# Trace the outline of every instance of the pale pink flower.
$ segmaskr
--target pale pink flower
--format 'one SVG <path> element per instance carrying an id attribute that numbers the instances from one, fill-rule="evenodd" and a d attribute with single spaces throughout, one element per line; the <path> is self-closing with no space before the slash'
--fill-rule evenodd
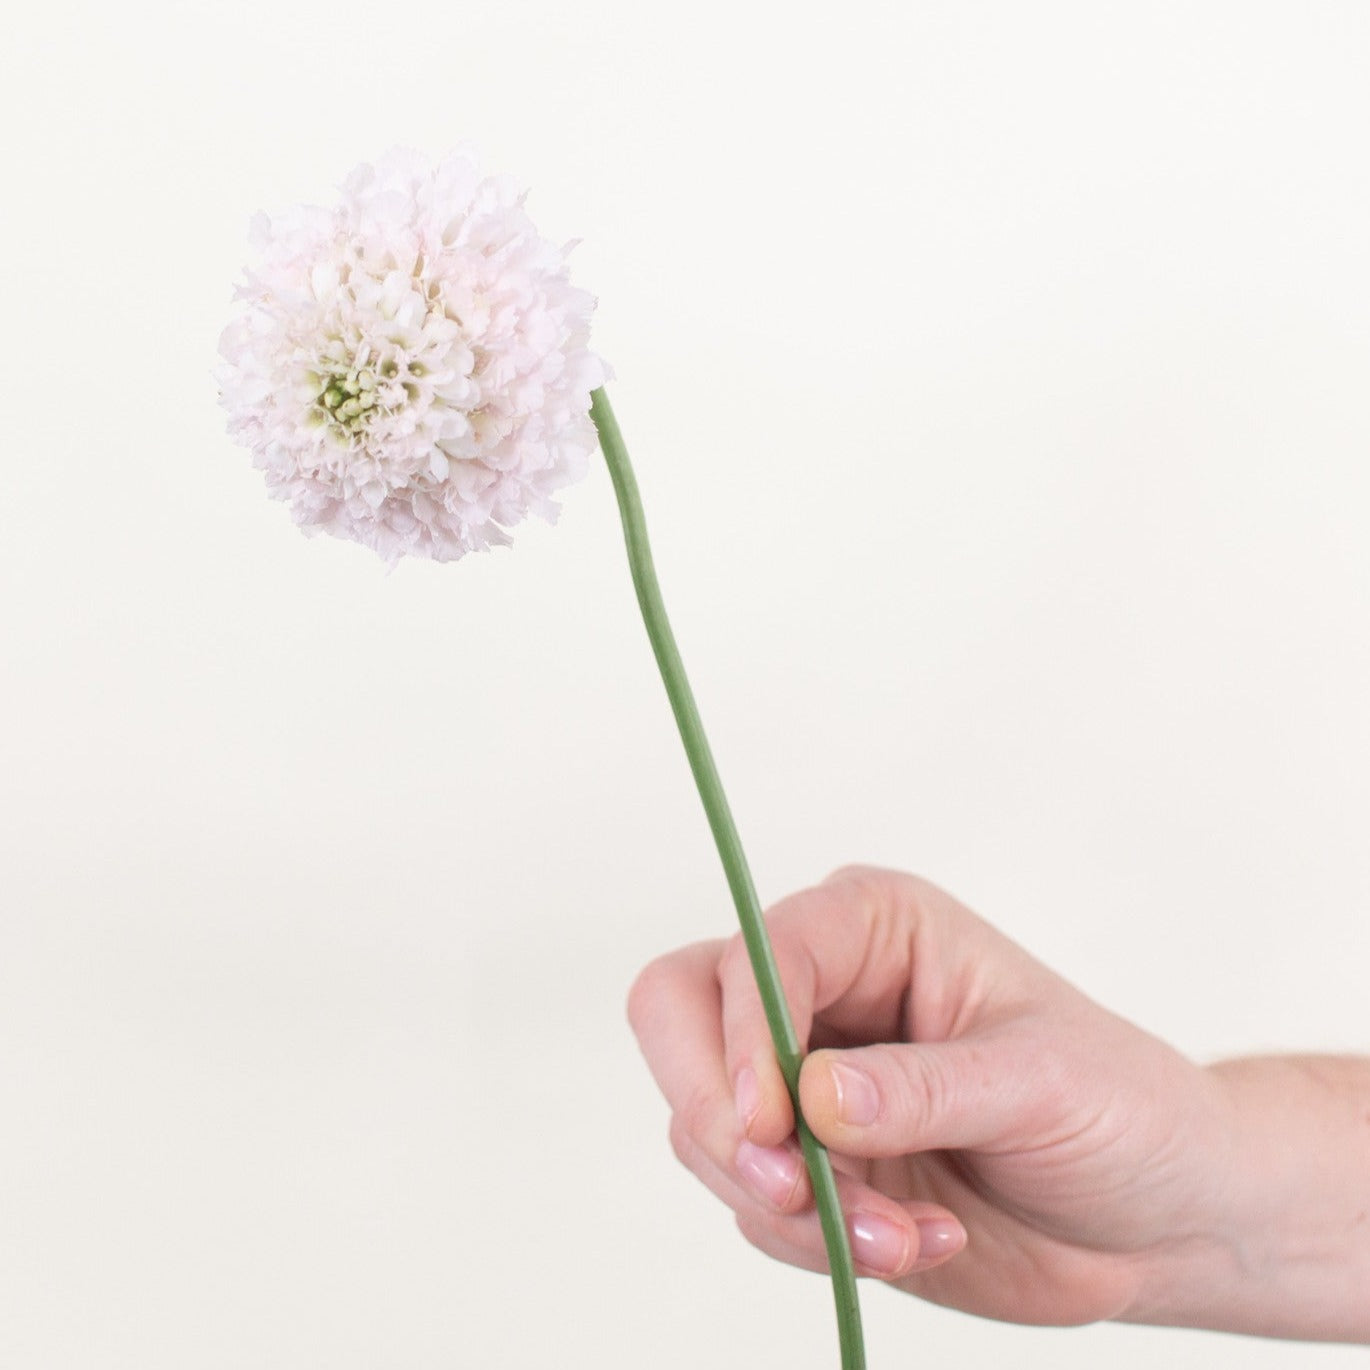
<path id="1" fill-rule="evenodd" d="M 530 513 L 555 518 L 552 494 L 581 475 L 598 441 L 589 413 L 591 391 L 605 382 L 606 367 L 587 347 L 593 298 L 568 282 L 566 251 L 541 238 L 523 210 L 523 196 L 507 178 L 482 178 L 474 155 L 463 149 L 433 165 L 399 150 L 349 176 L 336 209 L 298 208 L 275 221 L 257 215 L 251 237 L 259 258 L 237 293 L 244 309 L 223 333 L 218 378 L 231 434 L 249 448 L 274 497 L 287 501 L 298 525 L 361 541 L 390 562 L 409 554 L 446 561 L 509 539 L 505 531 Z"/>

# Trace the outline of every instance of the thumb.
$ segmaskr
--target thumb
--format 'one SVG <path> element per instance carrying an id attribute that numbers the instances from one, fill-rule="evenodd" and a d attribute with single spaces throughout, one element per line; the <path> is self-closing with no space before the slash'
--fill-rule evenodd
<path id="1" fill-rule="evenodd" d="M 806 1120 L 819 1140 L 835 1151 L 866 1158 L 888 1157 L 929 1150 L 976 1148 L 1007 1140 L 1022 1131 L 1024 1111 L 1029 1105 L 1031 1071 L 1012 1061 L 1001 1044 L 963 1039 L 958 1041 L 926 1044 L 882 1044 L 847 1050 L 819 1050 L 805 1058 L 800 1077 L 800 1103 Z"/>

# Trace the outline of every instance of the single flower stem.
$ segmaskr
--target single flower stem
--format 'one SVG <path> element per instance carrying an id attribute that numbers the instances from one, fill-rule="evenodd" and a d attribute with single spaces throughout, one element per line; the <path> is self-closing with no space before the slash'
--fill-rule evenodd
<path id="1" fill-rule="evenodd" d="M 854 1270 L 830 1158 L 804 1121 L 799 1105 L 798 1082 L 803 1050 L 795 1033 L 747 862 L 666 614 L 653 565 L 638 488 L 623 439 L 603 388 L 592 393 L 591 412 L 617 497 L 637 600 L 731 891 L 782 1073 L 793 1101 L 799 1138 L 814 1192 L 827 1249 L 837 1311 L 842 1370 L 864 1370 L 865 1358 Z"/>

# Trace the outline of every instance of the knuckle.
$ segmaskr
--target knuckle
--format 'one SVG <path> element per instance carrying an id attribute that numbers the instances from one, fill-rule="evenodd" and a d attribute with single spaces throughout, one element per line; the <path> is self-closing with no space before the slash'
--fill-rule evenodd
<path id="1" fill-rule="evenodd" d="M 721 986 L 734 982 L 738 976 L 750 978 L 751 969 L 745 942 L 740 934 L 736 934 L 728 940 L 720 956 L 717 973 L 717 977 Z"/>
<path id="2" fill-rule="evenodd" d="M 672 1115 L 668 1135 L 672 1151 L 678 1161 L 689 1170 L 693 1168 L 692 1162 L 697 1150 L 697 1146 L 679 1115 Z"/>
<path id="3" fill-rule="evenodd" d="M 896 1125 L 901 1133 L 915 1140 L 928 1134 L 937 1120 L 946 1116 L 950 1105 L 953 1085 L 938 1055 L 920 1051 L 915 1047 L 901 1052 L 903 1069 L 897 1073 L 890 1121 Z"/>
<path id="4" fill-rule="evenodd" d="M 773 1237 L 770 1224 L 758 1214 L 748 1211 L 738 1211 L 735 1216 L 736 1225 L 740 1233 L 750 1245 L 770 1255 L 773 1248 Z"/>
<path id="5" fill-rule="evenodd" d="M 934 899 L 940 892 L 937 886 L 922 876 L 909 872 L 863 863 L 849 863 L 838 867 L 825 878 L 823 884 L 842 887 L 875 906 L 882 906 L 892 895 L 917 903 Z"/>
<path id="6" fill-rule="evenodd" d="M 641 1037 L 666 996 L 672 977 L 669 957 L 660 957 L 648 964 L 637 976 L 630 988 L 627 998 L 627 1014 L 630 1025 L 637 1036 Z"/>
<path id="7" fill-rule="evenodd" d="M 678 1125 L 683 1134 L 697 1143 L 710 1136 L 718 1110 L 717 1103 L 711 1092 L 701 1089 L 695 1089 L 687 1096 L 682 1104 L 676 1111 L 673 1121 L 673 1127 Z"/>
<path id="8" fill-rule="evenodd" d="M 1080 1082 L 1077 1064 L 1062 1044 L 1054 1044 L 1038 1050 L 1033 1056 L 1032 1077 L 1032 1090 L 1038 1107 L 1052 1116 L 1067 1114 L 1078 1096 Z"/>
<path id="9" fill-rule="evenodd" d="M 822 883 L 826 885 L 864 885 L 883 873 L 878 868 L 862 863 L 846 863 L 832 870 L 825 878 Z"/>
<path id="10" fill-rule="evenodd" d="M 715 1153 L 717 1145 L 711 1147 L 710 1142 L 722 1145 L 716 1126 L 718 1110 L 716 1100 L 702 1089 L 691 1094 L 673 1114 L 669 1126 L 668 1136 L 673 1153 L 680 1163 L 701 1178 L 714 1168 L 728 1169 L 727 1159 Z"/>
<path id="11" fill-rule="evenodd" d="M 793 1263 L 785 1247 L 784 1228 L 785 1218 L 756 1209 L 749 1208 L 735 1212 L 735 1221 L 738 1229 L 747 1242 L 758 1250 L 773 1258 Z"/>

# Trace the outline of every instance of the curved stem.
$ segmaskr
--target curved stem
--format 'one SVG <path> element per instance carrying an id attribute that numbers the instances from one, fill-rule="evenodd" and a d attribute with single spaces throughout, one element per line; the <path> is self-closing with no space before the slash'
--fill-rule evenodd
<path id="1" fill-rule="evenodd" d="M 591 411 L 617 497 L 637 599 L 731 891 L 782 1073 L 793 1101 L 798 1134 L 815 1195 L 827 1249 L 837 1311 L 842 1370 L 864 1370 L 865 1356 L 853 1264 L 830 1159 L 803 1119 L 798 1100 L 798 1076 L 804 1053 L 795 1033 L 746 859 L 665 611 L 651 557 L 639 492 L 623 440 L 604 389 L 593 391 Z"/>

